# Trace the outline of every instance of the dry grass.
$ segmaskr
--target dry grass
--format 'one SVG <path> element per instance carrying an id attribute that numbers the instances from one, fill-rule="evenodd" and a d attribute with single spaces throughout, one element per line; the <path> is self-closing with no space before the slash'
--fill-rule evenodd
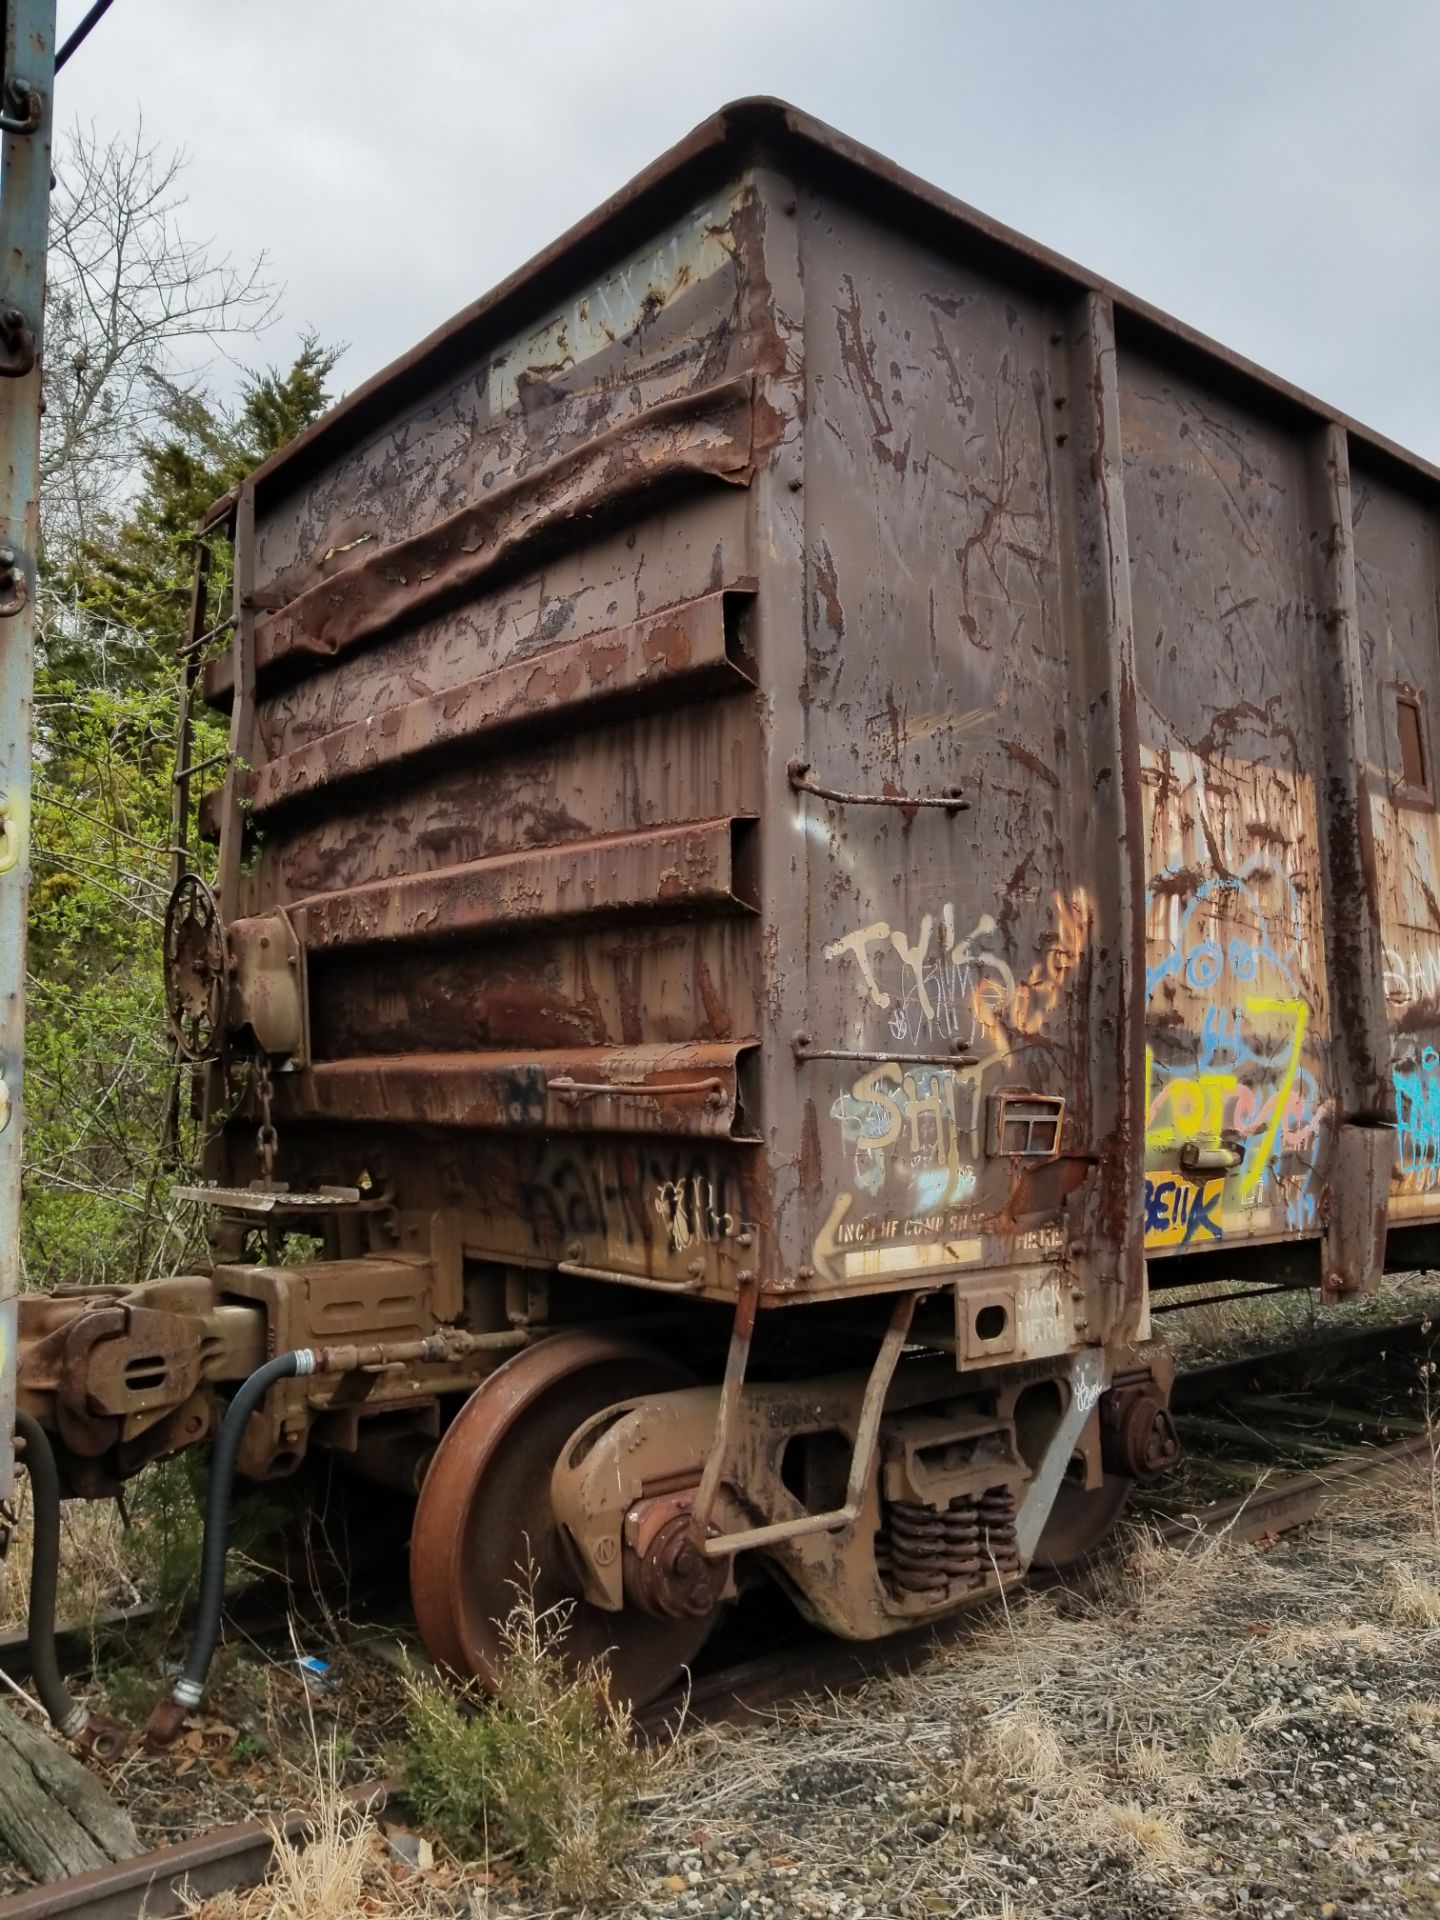
<path id="1" fill-rule="evenodd" d="M 1440 1584 L 1407 1562 L 1396 1562 L 1387 1567 L 1387 1589 L 1390 1613 L 1400 1624 L 1411 1627 L 1440 1628 Z"/>
<path id="2" fill-rule="evenodd" d="M 1206 1738 L 1206 1763 L 1210 1773 L 1226 1779 L 1243 1779 L 1253 1770 L 1255 1759 L 1251 1738 L 1246 1728 L 1236 1725 L 1218 1728 Z"/>
<path id="3" fill-rule="evenodd" d="M 783 1913 L 889 1912 L 915 1920 L 943 1912 L 975 1920 L 1027 1920 L 1086 1904 L 1105 1876 L 1106 1912 L 1189 1909 L 1211 1885 L 1216 1831 L 1237 1833 L 1235 1858 L 1273 1863 L 1243 1809 L 1287 1782 L 1311 1738 L 1301 1681 L 1324 1699 L 1325 1732 L 1356 1742 L 1386 1719 L 1419 1766 L 1440 1765 L 1440 1699 L 1395 1697 L 1372 1667 L 1396 1674 L 1440 1625 L 1440 1440 L 1409 1474 L 1368 1485 L 1303 1542 L 1268 1553 L 1204 1535 L 1175 1545 L 1133 1531 L 1097 1587 L 1017 1598 L 981 1617 L 949 1654 L 842 1698 L 793 1703 L 758 1725 L 693 1731 L 663 1763 L 636 1753 L 597 1676 L 576 1685 L 554 1658 L 559 1621 L 522 1604 L 510 1623 L 512 1684 L 504 1701 L 466 1714 L 434 1689 L 416 1689 L 410 1717 L 412 1787 L 431 1828 L 444 1829 L 464 1855 L 485 1857 L 488 1908 L 498 1915 L 597 1904 L 605 1914 L 678 1912 L 704 1856 L 699 1907 L 709 1909 L 714 1883 L 735 1872 L 735 1903 L 762 1890 Z M 353 1914 L 416 1913 L 426 1900 L 422 1875 L 397 1886 L 376 1824 L 321 1782 L 308 1847 L 281 1842 L 270 1882 L 233 1906 L 199 1909 L 216 1920 L 350 1920 Z M 1329 1843 L 1336 1871 L 1370 1872 L 1385 1851 L 1361 1826 L 1363 1802 Z M 108 1594 L 105 1553 L 118 1532 L 108 1511 L 93 1542 L 92 1590 Z M 1044 1862 L 1028 1890 L 1016 1860 Z M 790 1875 L 814 1896 L 792 1903 Z"/>
<path id="4" fill-rule="evenodd" d="M 1029 1697 L 1021 1696 L 1014 1708 L 992 1727 L 992 1742 L 997 1761 L 1006 1776 L 1032 1792 L 1053 1792 L 1073 1770 L 1073 1760 L 1055 1723 Z"/>
<path id="5" fill-rule="evenodd" d="M 1383 1842 L 1378 1841 L 1365 1831 L 1352 1829 L 1339 1832 L 1334 1836 L 1333 1845 L 1338 1853 L 1364 1867 L 1373 1866 L 1387 1857 L 1387 1849 Z"/>
<path id="6" fill-rule="evenodd" d="M 293 1838 L 277 1822 L 270 1825 L 274 1849 L 271 1869 L 262 1885 L 205 1899 L 186 1898 L 186 1910 L 193 1920 L 362 1920 L 362 1916 L 419 1914 L 424 1900 L 383 1872 L 385 1840 L 373 1813 L 349 1799 L 342 1786 L 334 1739 L 314 1745 L 316 1787 L 305 1825 Z"/>
<path id="7" fill-rule="evenodd" d="M 1095 1812 L 1094 1836 L 1100 1844 L 1162 1875 L 1169 1874 L 1189 1863 L 1193 1853 L 1179 1821 L 1163 1811 L 1130 1801 L 1116 1803 L 1106 1802 Z"/>
<path id="8" fill-rule="evenodd" d="M 1133 1544 L 1121 1568 L 1122 1579 L 1110 1583 L 1101 1603 L 1141 1615 L 1155 1627 L 1190 1625 L 1210 1607 L 1225 1586 L 1263 1574 L 1264 1558 L 1247 1546 L 1234 1544 L 1225 1534 L 1197 1534 L 1181 1543 L 1164 1541 L 1142 1530 L 1133 1535 Z"/>
<path id="9" fill-rule="evenodd" d="M 135 1605 L 142 1598 L 123 1551 L 124 1530 L 117 1510 L 110 1502 L 66 1501 L 61 1508 L 61 1558 L 57 1609 L 62 1620 L 88 1626 L 110 1609 Z M 27 1618 L 31 1560 L 28 1480 L 20 1474 L 12 1506 L 18 1522 L 4 1566 L 0 1594 L 0 1632 L 23 1629 Z"/>
<path id="10" fill-rule="evenodd" d="M 276 1829 L 274 1860 L 270 1874 L 262 1886 L 190 1907 L 191 1913 L 213 1920 L 352 1920 L 362 1913 L 376 1911 L 367 1887 L 380 1841 L 379 1830 L 369 1816 L 356 1811 L 338 1796 L 332 1799 L 322 1794 L 305 1834 L 295 1841 Z"/>
<path id="11" fill-rule="evenodd" d="M 845 1697 L 794 1703 L 756 1725 L 691 1731 L 661 1769 L 622 1778 L 606 1771 L 613 1718 L 596 1714 L 593 1686 L 577 1729 L 568 1718 L 577 1700 L 551 1662 L 555 1623 L 523 1609 L 512 1623 L 515 1685 L 506 1711 L 463 1715 L 434 1691 L 417 1694 L 416 1711 L 462 1842 L 518 1864 L 520 1885 L 492 1875 L 484 1898 L 495 1916 L 590 1907 L 604 1914 L 680 1914 L 693 1891 L 703 1912 L 726 1883 L 756 1911 L 800 1916 L 883 1912 L 918 1920 L 943 1913 L 975 1920 L 1031 1920 L 1105 1900 L 1099 1911 L 1150 1913 L 1212 1905 L 1223 1873 L 1304 1871 L 1315 1909 L 1383 1866 L 1388 1845 L 1367 1831 L 1365 1801 L 1346 1795 L 1319 1855 L 1303 1853 L 1321 1815 L 1308 1801 L 1282 1855 L 1249 1811 L 1258 1792 L 1273 1806 L 1321 1723 L 1325 1738 L 1360 1744 L 1386 1719 L 1417 1770 L 1417 1799 L 1440 1761 L 1440 1700 L 1397 1697 L 1384 1678 L 1410 1660 L 1440 1574 L 1440 1554 L 1428 1533 L 1428 1480 L 1423 1472 L 1383 1492 L 1368 1486 L 1323 1527 L 1271 1554 L 1200 1536 L 1175 1546 L 1135 1531 L 1095 1587 L 1015 1598 L 989 1611 L 947 1654 Z M 278 1864 L 271 1887 L 233 1920 L 349 1920 L 350 1913 L 401 1911 L 419 1882 L 380 1898 L 362 1823 L 324 1825 L 322 1853 L 305 1873 L 303 1852 Z M 518 1743 L 502 1761 L 497 1725 Z"/>
<path id="12" fill-rule="evenodd" d="M 1220 1358 L 1308 1342 L 1315 1335 L 1346 1326 L 1382 1323 L 1433 1312 L 1440 1318 L 1440 1293 L 1434 1272 L 1388 1275 L 1383 1287 L 1372 1294 L 1349 1296 L 1323 1307 L 1314 1291 L 1306 1289 L 1247 1298 L 1242 1293 L 1227 1302 L 1183 1308 L 1186 1298 L 1200 1298 L 1213 1291 L 1209 1284 L 1165 1291 L 1162 1304 L 1184 1309 L 1165 1313 L 1156 1323 L 1173 1349 L 1187 1361 L 1211 1357 Z"/>
<path id="13" fill-rule="evenodd" d="M 1333 1658 L 1349 1650 L 1370 1657 L 1385 1658 L 1393 1651 L 1395 1635 L 1369 1622 L 1326 1621 L 1322 1623 L 1286 1622 L 1279 1625 L 1267 1639 L 1267 1650 L 1277 1659 Z"/>
<path id="14" fill-rule="evenodd" d="M 1153 1911 L 1156 1902 L 1202 1903 L 1229 1862 L 1270 1861 L 1269 1842 L 1243 1811 L 1256 1791 L 1291 1779 L 1317 1713 L 1362 1741 L 1386 1715 L 1407 1727 L 1417 1766 L 1427 1764 L 1440 1711 L 1429 1702 L 1413 1715 L 1379 1683 L 1365 1694 L 1367 1671 L 1405 1659 L 1411 1630 L 1392 1613 L 1380 1576 L 1406 1540 L 1405 1563 L 1427 1580 L 1440 1571 L 1423 1545 L 1429 1485 L 1424 1473 L 1383 1493 L 1367 1486 L 1323 1528 L 1272 1553 L 1201 1535 L 1176 1545 L 1136 1531 L 1096 1587 L 1016 1598 L 991 1610 L 949 1655 L 839 1701 L 814 1701 L 745 1734 L 703 1731 L 691 1739 L 689 1761 L 651 1810 L 652 1859 L 700 1828 L 723 1860 L 762 1827 L 766 1845 L 812 1862 L 817 1901 L 863 1870 L 865 1911 L 981 1916 L 1022 1910 L 1028 1895 L 1014 1879 L 1016 1858 L 1045 1861 L 1034 1909 L 1060 1913 L 1105 1880 L 1111 1910 Z M 1343 1894 L 1348 1857 L 1361 1872 L 1370 1846 L 1363 1835 L 1339 1847 L 1338 1864 L 1307 1869 Z M 813 1806 L 812 1755 L 852 1798 Z M 927 1782 L 946 1769 L 964 1779 L 968 1818 Z M 1308 1810 L 1294 1856 L 1300 1857 L 1316 1822 Z M 978 1731 L 956 1733 L 976 1713 Z"/>

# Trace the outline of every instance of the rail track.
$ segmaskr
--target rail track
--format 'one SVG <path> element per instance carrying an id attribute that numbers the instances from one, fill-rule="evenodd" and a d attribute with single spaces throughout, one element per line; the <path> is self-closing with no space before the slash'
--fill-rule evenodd
<path id="1" fill-rule="evenodd" d="M 1236 1543 L 1265 1543 L 1307 1526 L 1355 1485 L 1407 1472 L 1440 1448 L 1437 1426 L 1397 1405 L 1431 1328 L 1418 1317 L 1394 1326 L 1354 1328 L 1293 1349 L 1194 1366 L 1178 1376 L 1174 1398 L 1181 1430 L 1191 1449 L 1186 1468 L 1136 1502 L 1135 1512 L 1159 1537 L 1173 1541 L 1223 1534 Z M 718 1637 L 713 1655 L 686 1686 L 658 1700 L 637 1716 L 638 1736 L 654 1742 L 671 1738 L 683 1726 L 736 1724 L 805 1693 L 844 1690 L 962 1643 L 975 1617 L 964 1615 L 875 1643 L 845 1643 L 811 1632 L 791 1614 L 760 1606 L 734 1634 Z M 168 1920 L 186 1912 L 186 1900 L 258 1884 L 269 1870 L 277 1832 L 303 1841 L 307 1816 L 296 1811 L 277 1821 L 243 1822 L 162 1847 L 135 1859 L 0 1900 L 0 1920 Z M 265 1580 L 232 1603 L 232 1626 L 253 1639 L 285 1630 L 299 1600 L 281 1581 Z M 396 1782 L 377 1778 L 348 1790 L 352 1803 L 375 1812 L 403 1811 Z M 1369 1362 L 1375 1409 L 1358 1410 L 1336 1399 L 1337 1386 Z M 0 1667 L 16 1679 L 27 1672 L 22 1635 L 0 1638 Z M 93 1643 L 90 1631 L 63 1636 L 62 1657 L 73 1672 L 82 1669 Z M 1031 1585 L 1083 1586 L 1099 1569 L 1084 1565 L 1067 1573 L 1035 1576 Z M 139 1607 L 105 1617 L 102 1627 L 119 1630 L 153 1622 L 155 1609 Z M 1197 1481 L 1221 1489 L 1202 1503 L 1192 1497 Z"/>

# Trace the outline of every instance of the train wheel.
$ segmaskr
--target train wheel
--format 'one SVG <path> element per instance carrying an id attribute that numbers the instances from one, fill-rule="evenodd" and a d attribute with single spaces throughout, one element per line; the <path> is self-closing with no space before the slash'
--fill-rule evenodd
<path id="1" fill-rule="evenodd" d="M 1133 1483 L 1129 1476 L 1106 1473 L 1099 1488 L 1088 1491 L 1074 1480 L 1063 1481 L 1038 1543 L 1031 1566 L 1041 1571 L 1062 1571 L 1078 1563 L 1098 1547 L 1116 1523 L 1128 1499 Z"/>
<path id="2" fill-rule="evenodd" d="M 532 1578 L 537 1611 L 568 1601 L 572 1607 L 560 1651 L 570 1661 L 606 1659 L 616 1698 L 640 1706 L 663 1692 L 700 1649 L 719 1615 L 663 1619 L 631 1609 L 607 1611 L 583 1599 L 570 1548 L 552 1515 L 551 1475 L 560 1453 L 581 1423 L 616 1403 L 695 1384 L 682 1365 L 632 1339 L 577 1331 L 552 1335 L 509 1360 L 475 1390 L 447 1430 L 428 1469 L 416 1509 L 410 1559 L 412 1601 L 421 1636 L 434 1661 L 462 1682 L 472 1678 L 493 1693 L 500 1686 L 506 1652 L 501 1627 Z"/>

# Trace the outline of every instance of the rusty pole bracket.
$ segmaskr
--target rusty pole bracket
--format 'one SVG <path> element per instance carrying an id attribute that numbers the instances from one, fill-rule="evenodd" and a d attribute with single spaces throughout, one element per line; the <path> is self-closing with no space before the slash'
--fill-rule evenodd
<path id="1" fill-rule="evenodd" d="M 36 344 L 34 332 L 22 311 L 18 307 L 8 306 L 0 309 L 0 378 L 20 378 L 33 371 L 36 359 Z"/>
<path id="2" fill-rule="evenodd" d="M 797 791 L 803 791 L 837 804 L 885 806 L 906 809 L 931 808 L 953 813 L 969 809 L 970 803 L 962 797 L 959 789 L 952 789 L 942 796 L 917 796 L 900 793 L 867 794 L 836 789 L 821 784 L 813 778 L 810 764 L 801 758 L 790 761 L 787 769 L 790 785 Z"/>
<path id="3" fill-rule="evenodd" d="M 13 548 L 3 546 L 0 550 L 0 618 L 8 618 L 17 614 L 27 605 L 29 597 L 28 581 L 18 556 Z"/>
<path id="4" fill-rule="evenodd" d="M 33 134 L 39 129 L 43 115 L 43 100 L 39 91 L 20 77 L 14 75 L 4 84 L 4 111 L 0 111 L 0 132 L 16 135 Z"/>

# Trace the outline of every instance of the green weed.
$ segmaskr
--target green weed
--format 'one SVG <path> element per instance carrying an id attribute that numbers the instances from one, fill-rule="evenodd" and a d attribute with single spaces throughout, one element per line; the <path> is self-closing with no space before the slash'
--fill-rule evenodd
<path id="1" fill-rule="evenodd" d="M 559 1654 L 569 1608 L 536 1611 L 532 1595 L 522 1593 L 503 1628 L 506 1662 L 503 1686 L 495 1699 L 457 1697 L 429 1683 L 411 1684 L 407 1716 L 407 1747 L 402 1764 L 406 1799 L 420 1824 L 432 1828 L 458 1853 L 516 1853 L 552 1894 L 565 1898 L 591 1897 L 611 1883 L 635 1830 L 637 1799 L 654 1780 L 659 1761 L 633 1743 L 630 1711 L 613 1700 L 604 1666 L 568 1667 Z"/>

